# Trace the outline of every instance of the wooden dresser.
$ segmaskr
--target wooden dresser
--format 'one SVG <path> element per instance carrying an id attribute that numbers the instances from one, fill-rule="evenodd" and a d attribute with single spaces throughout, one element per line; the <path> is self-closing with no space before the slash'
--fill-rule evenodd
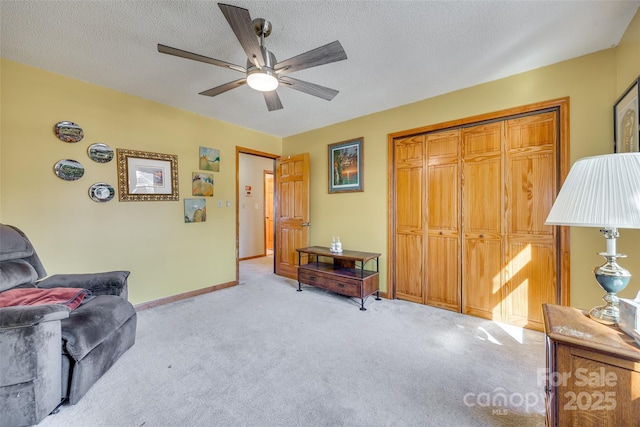
<path id="1" fill-rule="evenodd" d="M 379 293 L 379 258 L 382 254 L 347 250 L 340 253 L 331 252 L 328 247 L 314 246 L 296 249 L 299 255 L 298 280 L 298 291 L 302 290 L 300 284 L 304 283 L 344 295 L 361 299 L 360 310 L 365 311 L 364 302 L 369 295 L 376 293 L 376 300 L 380 300 Z M 368 270 L 364 267 L 370 261 L 375 261 L 375 270 Z M 332 258 L 331 263 L 325 261 Z M 302 257 L 306 258 L 304 263 Z"/>
<path id="2" fill-rule="evenodd" d="M 616 327 L 602 325 L 591 319 L 582 311 L 575 308 L 550 304 L 543 304 L 546 338 L 547 371 L 546 376 L 547 422 L 549 426 L 610 427 L 640 426 L 640 349 L 629 336 Z"/>

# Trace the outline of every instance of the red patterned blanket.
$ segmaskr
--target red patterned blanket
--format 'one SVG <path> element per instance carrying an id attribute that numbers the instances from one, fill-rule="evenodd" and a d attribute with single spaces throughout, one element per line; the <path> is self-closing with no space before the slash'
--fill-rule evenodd
<path id="1" fill-rule="evenodd" d="M 91 295 L 90 290 L 79 288 L 54 288 L 50 289 L 28 288 L 19 288 L 17 289 L 11 289 L 0 293 L 0 308 L 14 306 L 36 305 L 59 304 L 63 304 L 73 310 L 81 304 L 84 298 Z"/>

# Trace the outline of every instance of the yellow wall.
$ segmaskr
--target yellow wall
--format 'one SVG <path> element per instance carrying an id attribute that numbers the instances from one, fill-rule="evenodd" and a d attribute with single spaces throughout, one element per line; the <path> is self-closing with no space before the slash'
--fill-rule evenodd
<path id="1" fill-rule="evenodd" d="M 638 78 L 640 67 L 640 11 L 637 12 L 616 49 L 617 81 L 617 88 L 616 93 L 619 95 L 631 84 L 633 80 Z"/>
<path id="2" fill-rule="evenodd" d="M 28 234 L 50 274 L 91 272 L 118 269 L 130 270 L 130 298 L 134 304 L 236 280 L 235 255 L 235 216 L 236 208 L 235 173 L 235 145 L 277 154 L 281 151 L 281 139 L 72 79 L 3 59 L 1 63 L 0 222 L 17 225 Z M 117 160 L 99 165 L 87 157 L 87 146 L 97 142 L 106 143 L 112 147 L 178 155 L 180 201 L 154 202 L 120 202 L 116 199 L 106 203 L 94 203 L 88 196 L 88 188 L 95 182 L 104 181 L 117 188 Z M 191 176 L 198 168 L 198 151 L 200 145 L 221 150 L 220 173 L 214 173 L 215 187 L 214 197 L 207 200 L 207 222 L 184 224 L 184 197 L 191 197 Z M 61 120 L 73 121 L 82 126 L 86 135 L 78 144 L 65 143 L 56 138 L 53 131 L 54 124 Z M 81 162 L 87 171 L 79 181 L 63 181 L 54 174 L 53 166 L 58 160 L 68 158 Z M 231 207 L 216 208 L 218 199 L 232 201 Z"/>
<path id="3" fill-rule="evenodd" d="M 620 49 L 610 49 L 528 72 L 418 102 L 283 139 L 283 155 L 294 154 L 304 150 L 310 152 L 311 170 L 311 244 L 328 244 L 332 236 L 340 235 L 344 247 L 359 250 L 381 252 L 381 287 L 386 289 L 387 259 L 387 163 L 387 135 L 392 133 L 547 100 L 570 96 L 570 162 L 586 156 L 610 153 L 613 149 L 612 105 L 619 94 L 640 72 L 640 14 L 637 14 L 627 31 Z M 587 308 L 601 302 L 602 291 L 593 278 L 591 270 L 604 261 L 595 253 L 605 250 L 605 243 L 597 229 L 573 228 L 571 234 L 571 305 Z M 327 144 L 364 136 L 364 192 L 349 194 L 328 194 Z M 640 235 L 637 230 L 622 230 L 618 245 L 619 252 L 627 253 L 629 258 L 621 262 L 635 277 L 626 291 L 621 296 L 633 296 L 640 288 Z M 624 70 L 623 84 L 617 82 L 619 70 Z"/>

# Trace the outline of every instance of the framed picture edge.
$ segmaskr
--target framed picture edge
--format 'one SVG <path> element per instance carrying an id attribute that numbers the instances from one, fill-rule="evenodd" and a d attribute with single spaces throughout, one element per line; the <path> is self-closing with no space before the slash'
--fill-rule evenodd
<path id="1" fill-rule="evenodd" d="M 635 93 L 637 105 L 640 107 L 640 76 L 638 76 L 623 92 L 616 100 L 613 107 L 613 120 L 614 142 L 614 153 L 620 152 L 618 147 L 619 141 L 618 128 L 619 126 L 617 114 L 618 106 L 635 88 Z M 636 125 L 638 129 L 638 135 L 636 135 L 637 140 L 638 150 L 640 151 L 640 129 L 640 124 L 638 123 L 638 117 L 636 117 L 636 121 Z"/>
<path id="2" fill-rule="evenodd" d="M 166 154 L 135 150 L 124 149 L 116 148 L 118 176 L 118 185 L 119 201 L 179 201 L 178 179 L 178 159 L 177 155 Z M 142 193 L 138 194 L 130 192 L 129 177 L 129 167 L 128 163 L 130 158 L 137 158 L 149 161 L 169 162 L 170 166 L 170 171 L 169 175 L 171 191 L 170 193 L 155 194 L 151 193 Z"/>
<path id="3" fill-rule="evenodd" d="M 328 145 L 328 193 L 330 194 L 364 192 L 364 137 L 357 137 L 334 143 Z M 358 160 L 358 172 L 360 177 L 360 181 L 357 187 L 344 189 L 336 189 L 333 185 L 333 175 L 332 150 L 341 146 L 346 146 L 354 143 L 358 144 L 358 149 L 359 153 Z"/>

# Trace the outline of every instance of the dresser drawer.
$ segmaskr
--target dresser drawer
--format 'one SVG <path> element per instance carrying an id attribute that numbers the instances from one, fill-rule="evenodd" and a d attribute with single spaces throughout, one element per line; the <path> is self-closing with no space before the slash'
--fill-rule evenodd
<path id="1" fill-rule="evenodd" d="M 340 294 L 353 297 L 360 297 L 361 295 L 362 281 L 359 280 L 314 270 L 308 270 L 303 267 L 298 269 L 298 280 L 299 282 L 321 288 Z"/>

